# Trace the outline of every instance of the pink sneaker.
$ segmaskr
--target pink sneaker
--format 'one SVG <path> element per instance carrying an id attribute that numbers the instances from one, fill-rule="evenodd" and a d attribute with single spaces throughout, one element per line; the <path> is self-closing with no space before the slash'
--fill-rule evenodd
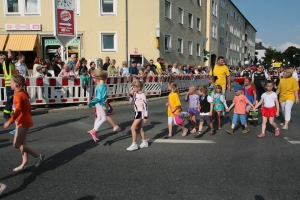
<path id="1" fill-rule="evenodd" d="M 119 129 L 120 129 L 118 125 L 117 126 L 113 128 L 113 133 L 112 131 L 113 134 L 119 131 Z"/>
<path id="2" fill-rule="evenodd" d="M 280 129 L 278 127 L 277 130 L 275 128 L 275 137 L 278 137 L 280 134 Z"/>
<path id="3" fill-rule="evenodd" d="M 97 131 L 91 130 L 89 132 L 91 135 L 94 141 L 97 142 L 99 139 L 97 136 L 96 132 Z"/>
<path id="4" fill-rule="evenodd" d="M 265 134 L 263 133 L 260 134 L 256 137 L 260 138 L 264 138 L 265 136 Z"/>
<path id="5" fill-rule="evenodd" d="M 185 129 L 182 134 L 183 138 L 184 137 L 187 135 L 188 131 L 188 129 Z"/>

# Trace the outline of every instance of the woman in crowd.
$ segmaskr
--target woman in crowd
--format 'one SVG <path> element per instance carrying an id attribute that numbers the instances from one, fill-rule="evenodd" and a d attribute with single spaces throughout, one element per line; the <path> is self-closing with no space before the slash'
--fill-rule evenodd
<path id="1" fill-rule="evenodd" d="M 67 64 L 65 64 L 63 68 L 59 74 L 58 77 L 68 78 L 72 77 L 76 77 L 76 76 L 73 71 L 69 69 L 69 65 Z"/>
<path id="2" fill-rule="evenodd" d="M 53 65 L 53 69 L 55 77 L 59 77 L 58 76 L 62 69 L 61 62 L 61 57 L 55 57 L 54 60 Z"/>
<path id="3" fill-rule="evenodd" d="M 115 67 L 116 61 L 117 60 L 113 59 L 110 61 L 110 65 L 107 70 L 108 74 L 108 76 L 115 76 L 119 74 L 119 70 L 117 66 L 117 68 Z"/>

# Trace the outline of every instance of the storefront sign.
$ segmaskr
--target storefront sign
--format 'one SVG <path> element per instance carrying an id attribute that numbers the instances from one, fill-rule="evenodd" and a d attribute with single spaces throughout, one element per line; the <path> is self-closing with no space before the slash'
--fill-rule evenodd
<path id="1" fill-rule="evenodd" d="M 27 31 L 34 31 L 41 30 L 41 24 L 5 24 L 5 30 L 19 30 L 24 31 L 22 30 Z"/>

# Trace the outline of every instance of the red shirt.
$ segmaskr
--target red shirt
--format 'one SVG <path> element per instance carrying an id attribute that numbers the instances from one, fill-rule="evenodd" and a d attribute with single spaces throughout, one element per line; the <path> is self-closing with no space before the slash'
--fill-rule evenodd
<path id="1" fill-rule="evenodd" d="M 247 94 L 248 96 L 253 96 L 256 89 L 255 88 L 254 86 L 251 86 L 248 88 L 248 94 Z M 245 87 L 243 87 L 243 91 L 245 92 L 246 88 Z M 246 95 L 246 94 L 245 95 Z"/>

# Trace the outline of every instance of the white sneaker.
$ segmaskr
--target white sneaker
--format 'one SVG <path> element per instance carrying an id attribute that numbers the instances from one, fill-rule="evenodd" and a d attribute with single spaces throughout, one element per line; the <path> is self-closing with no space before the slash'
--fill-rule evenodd
<path id="1" fill-rule="evenodd" d="M 285 125 L 281 128 L 284 130 L 288 130 L 288 126 Z"/>
<path id="2" fill-rule="evenodd" d="M 142 142 L 139 147 L 140 148 L 145 148 L 149 146 L 148 143 L 149 142 Z"/>
<path id="3" fill-rule="evenodd" d="M 126 149 L 129 151 L 134 151 L 138 149 L 139 148 L 137 144 L 134 145 L 133 143 L 131 146 Z"/>
<path id="4" fill-rule="evenodd" d="M 285 123 L 280 123 L 280 127 L 281 125 L 283 128 L 284 124 Z"/>
<path id="5" fill-rule="evenodd" d="M 2 183 L 0 189 L 0 196 L 3 192 L 7 187 L 6 185 Z"/>

